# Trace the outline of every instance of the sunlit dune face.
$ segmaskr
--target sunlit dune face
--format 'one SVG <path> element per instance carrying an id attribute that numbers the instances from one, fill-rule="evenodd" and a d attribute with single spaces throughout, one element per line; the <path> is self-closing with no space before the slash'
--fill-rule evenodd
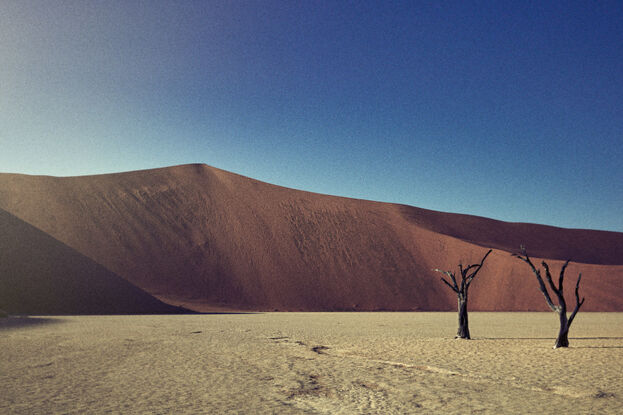
<path id="1" fill-rule="evenodd" d="M 0 175 L 0 217 L 4 232 L 0 232 L 3 307 L 9 311 L 48 313 L 120 313 L 175 312 L 164 303 L 200 311 L 231 310 L 294 311 L 455 310 L 456 298 L 442 283 L 434 269 L 455 270 L 461 261 L 465 265 L 479 261 L 489 246 L 494 250 L 470 287 L 470 310 L 547 310 L 531 271 L 509 254 L 525 243 L 534 259 L 546 258 L 556 273 L 565 258 L 573 260 L 566 273 L 572 278 L 583 272 L 582 293 L 587 299 L 584 311 L 621 310 L 623 287 L 619 283 L 623 270 L 623 241 L 620 233 L 561 229 L 538 225 L 513 224 L 476 217 L 435 212 L 411 207 L 309 193 L 263 183 L 204 165 L 185 166 L 108 175 L 67 178 Z"/>

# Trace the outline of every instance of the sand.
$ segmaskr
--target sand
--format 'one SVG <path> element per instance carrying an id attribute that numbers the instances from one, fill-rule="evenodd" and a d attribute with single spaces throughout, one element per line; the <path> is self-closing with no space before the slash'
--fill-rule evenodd
<path id="1" fill-rule="evenodd" d="M 557 324 L 555 313 L 499 313 L 471 312 L 470 318 L 473 341 L 454 340 L 457 313 L 280 313 L 156 316 L 76 316 L 12 318 L 0 320 L 0 413 L 19 414 L 88 413 L 225 413 L 343 414 L 464 413 L 619 413 L 623 405 L 623 313 L 580 313 L 571 329 L 570 348 L 552 350 Z"/>
<path id="2" fill-rule="evenodd" d="M 12 314 L 130 314 L 173 313 L 171 306 L 183 306 L 199 311 L 235 310 L 272 311 L 453 311 L 457 296 L 443 284 L 433 269 L 456 270 L 459 263 L 478 263 L 489 247 L 494 249 L 470 289 L 470 309 L 484 311 L 548 311 L 530 267 L 510 255 L 523 243 L 534 260 L 547 259 L 555 275 L 565 259 L 574 261 L 567 271 L 567 284 L 572 287 L 579 272 L 583 273 L 581 292 L 587 299 L 582 311 L 623 311 L 623 233 L 555 228 L 550 226 L 504 222 L 472 216 L 435 212 L 408 206 L 324 195 L 275 186 L 204 165 L 186 165 L 159 169 L 82 177 L 58 177 L 0 174 L 0 307 Z M 573 289 L 567 289 L 568 301 L 573 302 Z"/>

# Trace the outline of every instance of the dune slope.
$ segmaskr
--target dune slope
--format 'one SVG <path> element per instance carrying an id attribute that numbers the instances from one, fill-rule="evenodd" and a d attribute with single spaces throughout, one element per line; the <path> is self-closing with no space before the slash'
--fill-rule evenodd
<path id="1" fill-rule="evenodd" d="M 580 270 L 583 274 L 582 291 L 588 298 L 583 309 L 601 311 L 623 310 L 623 233 L 563 229 L 539 225 L 506 223 L 472 216 L 441 213 L 406 206 L 322 195 L 278 187 L 204 165 L 186 165 L 167 168 L 105 175 L 63 178 L 6 174 L 0 175 L 0 207 L 111 271 L 133 285 L 170 304 L 183 305 L 196 310 L 451 310 L 457 303 L 453 293 L 441 283 L 433 268 L 455 269 L 458 262 L 478 262 L 489 246 L 495 249 L 471 290 L 470 308 L 474 310 L 546 310 L 545 303 L 528 268 L 509 254 L 521 243 L 527 246 L 532 256 L 549 259 L 555 272 L 566 257 L 578 262 L 569 267 L 567 284 L 571 286 Z"/>
<path id="2" fill-rule="evenodd" d="M 162 302 L 71 248 L 49 236 L 5 211 L 0 209 L 0 300 L 0 304 L 9 314 L 133 314 L 142 313 L 157 314 L 168 313 L 172 314 L 186 311 Z"/>

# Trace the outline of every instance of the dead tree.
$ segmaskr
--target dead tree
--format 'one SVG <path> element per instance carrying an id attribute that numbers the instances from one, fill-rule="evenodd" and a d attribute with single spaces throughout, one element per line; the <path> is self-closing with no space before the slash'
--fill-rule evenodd
<path id="1" fill-rule="evenodd" d="M 558 279 L 558 286 L 554 285 L 548 264 L 542 260 L 542 265 L 545 270 L 545 276 L 548 284 L 551 290 L 556 296 L 558 300 L 558 305 L 554 304 L 543 280 L 540 269 L 537 269 L 527 254 L 524 247 L 521 248 L 523 256 L 519 254 L 512 254 L 529 265 L 536 277 L 539 284 L 539 289 L 543 294 L 548 305 L 554 312 L 558 313 L 560 322 L 560 327 L 554 348 L 564 347 L 568 347 L 569 343 L 568 336 L 569 329 L 577 313 L 584 302 L 585 298 L 579 299 L 579 287 L 582 274 L 580 273 L 576 282 L 575 291 L 576 304 L 574 309 L 569 317 L 567 317 L 567 305 L 564 296 L 563 289 L 564 273 L 566 268 L 570 261 L 568 259 L 562 267 Z"/>
<path id="2" fill-rule="evenodd" d="M 436 272 L 441 272 L 450 278 L 452 283 L 443 277 L 441 277 L 442 282 L 449 286 L 457 295 L 458 299 L 458 315 L 459 325 L 456 337 L 454 338 L 471 339 L 470 335 L 468 321 L 468 314 L 467 310 L 468 300 L 468 290 L 470 285 L 482 266 L 485 260 L 492 251 L 491 248 L 484 256 L 479 264 L 472 264 L 463 269 L 463 265 L 460 262 L 459 267 L 461 275 L 461 280 L 460 285 L 458 284 L 454 273 L 450 271 L 444 271 L 439 269 L 435 269 Z"/>

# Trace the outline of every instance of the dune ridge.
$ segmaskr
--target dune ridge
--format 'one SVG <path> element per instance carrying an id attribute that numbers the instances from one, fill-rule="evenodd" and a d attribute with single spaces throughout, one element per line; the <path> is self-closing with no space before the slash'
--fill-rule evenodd
<path id="1" fill-rule="evenodd" d="M 98 264 L 135 287 L 164 302 L 200 311 L 231 310 L 284 310 L 309 311 L 362 310 L 453 310 L 457 297 L 441 283 L 432 268 L 456 269 L 458 262 L 478 262 L 488 247 L 495 248 L 471 289 L 470 306 L 471 310 L 538 311 L 548 309 L 527 266 L 510 256 L 522 242 L 534 258 L 546 258 L 556 272 L 565 258 L 575 262 L 567 270 L 567 285 L 573 285 L 579 271 L 583 273 L 581 291 L 587 298 L 583 311 L 623 311 L 623 233 L 559 228 L 542 225 L 509 223 L 473 216 L 436 212 L 409 206 L 323 195 L 276 186 L 201 164 L 93 176 L 63 177 L 0 174 L 0 208 Z M 0 240 L 10 245 L 9 236 L 2 234 Z M 62 263 L 68 259 L 61 256 L 50 260 Z M 23 278 L 16 269 L 13 278 Z"/>

